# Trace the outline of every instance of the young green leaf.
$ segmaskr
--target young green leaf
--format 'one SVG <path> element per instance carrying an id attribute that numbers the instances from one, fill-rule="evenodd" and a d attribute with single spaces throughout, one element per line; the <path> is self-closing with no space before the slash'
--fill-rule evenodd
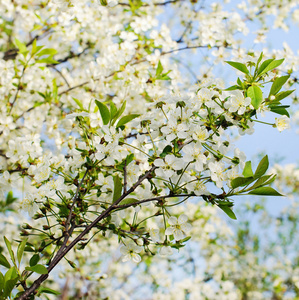
<path id="1" fill-rule="evenodd" d="M 283 63 L 284 59 L 277 60 L 271 59 L 264 61 L 261 66 L 259 70 L 259 74 L 258 75 L 260 76 L 274 69 Z"/>
<path id="2" fill-rule="evenodd" d="M 14 264 L 16 264 L 15 261 L 14 253 L 11 247 L 11 244 L 8 239 L 4 236 L 4 240 L 9 253 L 12 261 L 13 261 Z"/>
<path id="3" fill-rule="evenodd" d="M 42 294 L 43 293 L 55 295 L 60 295 L 61 293 L 52 289 L 45 287 L 40 287 L 38 290 L 38 295 Z"/>
<path id="4" fill-rule="evenodd" d="M 30 267 L 37 265 L 37 264 L 40 259 L 40 258 L 39 254 L 34 254 L 30 259 L 29 263 Z"/>
<path id="5" fill-rule="evenodd" d="M 269 162 L 268 157 L 267 155 L 263 157 L 258 166 L 256 170 L 254 175 L 254 179 L 260 178 L 263 174 L 264 175 L 267 170 L 269 166 Z"/>
<path id="6" fill-rule="evenodd" d="M 284 106 L 272 106 L 274 107 L 270 107 L 270 110 L 275 113 L 281 115 L 287 115 L 285 116 L 290 117 L 289 113 Z"/>
<path id="7" fill-rule="evenodd" d="M 251 163 L 251 161 L 247 161 L 245 164 L 245 166 L 242 174 L 245 178 L 249 177 L 253 177 L 253 173 Z"/>
<path id="8" fill-rule="evenodd" d="M 237 219 L 234 213 L 231 208 L 227 205 L 218 205 L 218 207 L 224 211 L 230 218 L 235 220 Z"/>
<path id="9" fill-rule="evenodd" d="M 279 101 L 287 97 L 296 90 L 287 90 L 289 91 L 285 91 L 279 92 L 277 95 L 276 93 L 275 100 Z"/>
<path id="10" fill-rule="evenodd" d="M 252 195 L 256 195 L 273 196 L 284 196 L 278 192 L 274 189 L 270 187 L 260 187 L 253 190 L 248 193 L 248 194 Z"/>
<path id="11" fill-rule="evenodd" d="M 249 75 L 249 71 L 246 66 L 245 64 L 239 62 L 227 61 L 225 62 L 227 63 L 233 67 L 246 74 Z"/>
<path id="12" fill-rule="evenodd" d="M 239 85 L 234 85 L 226 89 L 225 90 L 225 91 L 229 91 L 233 90 L 242 89 Z"/>
<path id="13" fill-rule="evenodd" d="M 270 90 L 268 98 L 269 97 L 272 95 L 276 95 L 279 92 L 282 87 L 287 81 L 289 79 L 290 75 L 285 75 L 287 76 L 282 76 L 275 79 L 272 85 Z"/>
<path id="14" fill-rule="evenodd" d="M 45 55 L 53 56 L 54 55 L 57 53 L 57 50 L 52 48 L 47 48 L 45 49 L 44 49 L 37 53 L 36 56 L 39 57 Z"/>
<path id="15" fill-rule="evenodd" d="M 258 70 L 260 62 L 261 62 L 263 56 L 263 52 L 262 51 L 257 61 L 256 66 L 256 68 L 255 75 L 257 70 Z"/>
<path id="16" fill-rule="evenodd" d="M 8 261 L 5 256 L 1 253 L 0 254 L 0 265 L 5 266 L 3 267 L 9 268 L 11 267 Z"/>
<path id="17" fill-rule="evenodd" d="M 251 98 L 251 103 L 255 109 L 258 109 L 263 100 L 263 96 L 262 91 L 258 86 L 250 86 L 247 91 L 247 95 Z"/>
<path id="18" fill-rule="evenodd" d="M 111 121 L 111 125 L 115 125 L 114 124 L 118 118 L 122 115 L 126 107 L 126 101 L 124 101 L 121 107 L 117 112 L 113 118 L 112 123 Z M 112 120 L 112 117 L 111 118 Z"/>
<path id="19" fill-rule="evenodd" d="M 26 239 L 22 241 L 19 245 L 17 251 L 17 257 L 19 264 L 20 264 L 23 254 L 26 244 L 28 239 Z"/>
<path id="20" fill-rule="evenodd" d="M 122 184 L 121 180 L 117 174 L 113 179 L 114 183 L 114 188 L 113 199 L 113 203 L 118 200 L 121 196 L 122 192 Z"/>
<path id="21" fill-rule="evenodd" d="M 156 71 L 156 77 L 158 77 L 163 71 L 163 67 L 159 59 L 158 65 Z"/>
<path id="22" fill-rule="evenodd" d="M 26 45 L 20 41 L 16 38 L 15 39 L 15 43 L 21 54 L 26 54 L 24 53 L 28 52 Z"/>
<path id="23" fill-rule="evenodd" d="M 269 175 L 266 175 L 261 177 L 248 189 L 246 190 L 252 190 L 261 186 L 266 185 L 272 182 L 273 181 L 272 178 L 273 174 Z M 277 175 L 274 175 L 274 179 L 276 176 Z"/>
<path id="24" fill-rule="evenodd" d="M 86 111 L 83 106 L 82 102 L 79 100 L 73 97 L 72 98 L 83 112 L 83 110 Z"/>
<path id="25" fill-rule="evenodd" d="M 112 121 L 115 116 L 117 112 L 117 108 L 113 102 L 111 100 L 110 105 L 110 116 Z"/>
<path id="26" fill-rule="evenodd" d="M 2 289 L 3 290 L 5 284 L 5 280 L 3 275 L 0 271 L 0 296 L 1 294 Z"/>
<path id="27" fill-rule="evenodd" d="M 95 100 L 95 102 L 100 111 L 101 116 L 103 121 L 103 124 L 106 125 L 109 123 L 110 119 L 110 114 L 109 110 L 106 105 L 102 103 L 97 100 Z"/>
<path id="28" fill-rule="evenodd" d="M 125 198 L 125 199 L 121 201 L 120 205 L 124 205 L 131 204 L 138 202 L 139 200 L 135 198 Z"/>
<path id="29" fill-rule="evenodd" d="M 242 177 L 238 177 L 231 180 L 231 185 L 234 190 L 235 188 L 247 185 L 254 181 L 254 178 L 252 177 L 246 177 L 248 178 Z"/>
<path id="30" fill-rule="evenodd" d="M 258 70 L 258 75 L 261 75 L 261 71 L 262 73 L 268 65 L 272 62 L 274 61 L 273 57 L 272 59 L 270 59 L 263 61 L 261 65 Z"/>
<path id="31" fill-rule="evenodd" d="M 30 271 L 32 271 L 39 274 L 48 274 L 48 271 L 46 267 L 42 265 L 38 264 L 30 267 L 25 267 L 25 270 Z"/>
<path id="32" fill-rule="evenodd" d="M 120 119 L 117 124 L 116 127 L 117 128 L 122 126 L 134 119 L 140 116 L 139 114 L 132 114 L 125 116 Z"/>
<path id="33" fill-rule="evenodd" d="M 6 273 L 4 277 L 4 282 L 5 280 L 3 292 L 4 299 L 6 299 L 6 297 L 10 297 L 12 291 L 15 287 L 16 284 L 18 280 L 18 275 L 16 267 L 11 267 Z"/>
<path id="34" fill-rule="evenodd" d="M 36 60 L 36 63 L 44 63 L 54 65 L 59 63 L 59 62 L 55 60 L 50 56 L 48 56 L 48 57 Z"/>

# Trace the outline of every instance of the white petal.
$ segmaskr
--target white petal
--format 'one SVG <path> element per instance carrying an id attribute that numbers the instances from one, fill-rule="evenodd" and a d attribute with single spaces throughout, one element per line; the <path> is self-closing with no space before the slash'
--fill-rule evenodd
<path id="1" fill-rule="evenodd" d="M 130 254 L 126 254 L 128 255 L 125 255 L 122 259 L 123 262 L 129 261 L 131 258 Z"/>
<path id="2" fill-rule="evenodd" d="M 140 255 L 136 254 L 137 253 L 132 253 L 131 256 L 133 261 L 137 263 L 138 263 L 142 260 L 141 259 Z"/>
<path id="3" fill-rule="evenodd" d="M 184 231 L 186 233 L 190 232 L 192 228 L 191 224 L 187 223 L 183 224 L 180 226 L 182 231 Z"/>
<path id="4" fill-rule="evenodd" d="M 176 241 L 180 240 L 184 238 L 184 235 L 182 231 L 178 229 L 175 229 L 173 234 Z"/>
<path id="5" fill-rule="evenodd" d="M 176 225 L 177 223 L 177 218 L 173 216 L 168 219 L 168 223 L 171 225 Z"/>
<path id="6" fill-rule="evenodd" d="M 129 251 L 127 247 L 126 246 L 122 246 L 120 249 L 121 254 L 126 255 L 130 252 Z"/>
<path id="7" fill-rule="evenodd" d="M 172 235 L 174 231 L 175 228 L 173 227 L 168 227 L 165 232 L 165 235 Z"/>
<path id="8" fill-rule="evenodd" d="M 182 224 L 188 221 L 188 217 L 184 214 L 183 214 L 179 216 L 178 220 L 178 224 Z"/>

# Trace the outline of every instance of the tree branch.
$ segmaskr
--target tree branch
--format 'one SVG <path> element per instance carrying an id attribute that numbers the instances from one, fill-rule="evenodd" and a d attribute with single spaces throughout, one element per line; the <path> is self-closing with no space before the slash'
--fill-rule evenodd
<path id="1" fill-rule="evenodd" d="M 79 241 L 94 227 L 102 220 L 110 215 L 111 211 L 115 209 L 115 208 L 123 199 L 134 191 L 144 180 L 150 176 L 153 171 L 158 167 L 152 166 L 150 170 L 148 171 L 142 176 L 139 179 L 128 191 L 123 193 L 121 197 L 116 201 L 106 210 L 99 216 L 79 234 L 73 241 L 58 254 L 57 253 L 46 270 L 48 270 L 48 274 L 44 274 L 34 281 L 34 282 L 21 296 L 16 299 L 18 300 L 26 300 L 33 293 L 37 290 L 42 283 L 48 278 L 49 274 L 55 267 L 60 261 Z"/>

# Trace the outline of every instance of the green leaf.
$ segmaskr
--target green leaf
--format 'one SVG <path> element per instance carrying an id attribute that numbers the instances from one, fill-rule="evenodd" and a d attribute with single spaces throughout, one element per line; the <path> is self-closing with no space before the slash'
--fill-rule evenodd
<path id="1" fill-rule="evenodd" d="M 159 59 L 158 65 L 156 71 L 156 77 L 158 77 L 163 71 L 163 67 Z"/>
<path id="2" fill-rule="evenodd" d="M 43 293 L 51 294 L 56 295 L 60 295 L 61 293 L 52 289 L 45 287 L 41 287 L 38 289 L 38 293 L 39 295 Z"/>
<path id="3" fill-rule="evenodd" d="M 121 180 L 117 174 L 116 177 L 115 175 L 113 179 L 114 181 L 114 188 L 113 199 L 113 203 L 118 200 L 121 196 L 122 192 L 122 184 Z"/>
<path id="4" fill-rule="evenodd" d="M 161 158 L 163 158 L 167 155 L 172 152 L 172 147 L 169 145 L 167 145 L 163 150 L 161 154 L 160 155 Z"/>
<path id="5" fill-rule="evenodd" d="M 12 291 L 16 285 L 16 284 L 18 280 L 18 275 L 17 271 L 15 267 L 11 267 L 6 273 L 4 277 L 5 282 L 4 285 L 4 290 L 3 288 L 4 294 L 3 292 L 4 297 L 10 297 Z"/>
<path id="6" fill-rule="evenodd" d="M 287 97 L 296 90 L 287 90 L 289 91 L 285 91 L 279 92 L 277 95 L 276 93 L 275 100 L 279 101 Z"/>
<path id="7" fill-rule="evenodd" d="M 112 123 L 111 121 L 111 125 L 115 125 L 114 124 L 118 118 L 122 115 L 126 107 L 126 101 L 124 101 L 121 107 L 117 112 L 114 117 Z"/>
<path id="8" fill-rule="evenodd" d="M 270 107 L 270 109 L 271 111 L 280 115 L 285 115 L 290 118 L 290 117 L 289 113 L 284 106 L 273 106 L 275 107 Z"/>
<path id="9" fill-rule="evenodd" d="M 103 6 L 107 6 L 107 0 L 100 0 L 101 5 Z"/>
<path id="10" fill-rule="evenodd" d="M 122 200 L 120 204 L 120 205 L 124 205 L 131 204 L 138 202 L 139 200 L 135 198 L 126 198 Z"/>
<path id="11" fill-rule="evenodd" d="M 19 245 L 17 251 L 17 257 L 19 264 L 20 264 L 23 254 L 26 244 L 28 239 L 26 239 L 22 241 Z"/>
<path id="12" fill-rule="evenodd" d="M 256 170 L 254 175 L 254 179 L 260 178 L 263 174 L 264 175 L 267 170 L 269 166 L 268 156 L 267 155 L 263 157 L 258 166 Z"/>
<path id="13" fill-rule="evenodd" d="M 263 56 L 263 52 L 262 51 L 257 61 L 256 66 L 256 70 L 258 70 L 260 62 L 261 62 Z"/>
<path id="14" fill-rule="evenodd" d="M 245 166 L 242 174 L 245 178 L 249 177 L 253 177 L 254 175 L 252 170 L 251 161 L 247 161 L 245 164 Z"/>
<path id="15" fill-rule="evenodd" d="M 5 256 L 1 253 L 0 254 L 0 265 L 5 266 L 3 267 L 9 268 L 11 267 L 8 261 Z"/>
<path id="16" fill-rule="evenodd" d="M 5 280 L 3 275 L 0 271 L 0 299 L 1 297 L 1 292 L 3 289 L 5 284 Z"/>
<path id="17" fill-rule="evenodd" d="M 112 121 L 115 116 L 117 112 L 117 108 L 113 102 L 111 100 L 110 105 L 110 113 L 111 119 Z"/>
<path id="18" fill-rule="evenodd" d="M 50 56 L 48 57 L 36 60 L 36 63 L 41 63 L 52 64 L 50 65 L 54 64 L 58 64 L 59 62 L 55 60 Z"/>
<path id="19" fill-rule="evenodd" d="M 30 267 L 37 265 L 37 264 L 40 259 L 40 258 L 39 254 L 34 254 L 30 259 L 29 263 Z"/>
<path id="20" fill-rule="evenodd" d="M 39 274 L 48 274 L 48 271 L 46 267 L 42 265 L 38 264 L 30 267 L 25 267 L 25 270 L 30 271 L 32 271 Z"/>
<path id="21" fill-rule="evenodd" d="M 21 54 L 26 54 L 24 53 L 28 52 L 26 45 L 27 44 L 25 44 L 17 39 L 16 37 L 15 39 L 15 43 Z"/>
<path id="22" fill-rule="evenodd" d="M 186 242 L 191 239 L 191 236 L 187 236 L 187 237 L 179 241 L 182 243 Z"/>
<path id="23" fill-rule="evenodd" d="M 80 100 L 73 97 L 72 98 L 80 108 L 82 111 L 86 111 L 83 106 L 82 102 Z"/>
<path id="24" fill-rule="evenodd" d="M 97 100 L 95 100 L 95 102 L 100 111 L 101 116 L 103 121 L 103 124 L 106 125 L 109 123 L 110 119 L 110 114 L 109 110 L 106 105 L 105 105 Z"/>
<path id="25" fill-rule="evenodd" d="M 254 181 L 254 178 L 252 177 L 246 177 L 248 178 L 242 177 L 238 177 L 231 180 L 231 185 L 233 189 L 237 188 L 238 187 L 247 185 Z"/>
<path id="26" fill-rule="evenodd" d="M 8 239 L 4 236 L 4 240 L 7 248 L 10 255 L 11 259 L 15 265 L 15 260 L 14 253 L 11 247 L 11 244 Z"/>
<path id="27" fill-rule="evenodd" d="M 117 128 L 122 126 L 134 119 L 140 116 L 140 114 L 132 114 L 125 116 L 120 119 L 117 124 L 116 127 Z"/>
<path id="28" fill-rule="evenodd" d="M 227 205 L 218 205 L 218 207 L 224 211 L 230 218 L 235 220 L 237 219 L 234 213 L 231 208 Z"/>
<path id="29" fill-rule="evenodd" d="M 57 54 L 57 50 L 52 48 L 46 48 L 42 50 L 35 55 L 38 57 L 39 57 L 43 55 L 47 55 L 52 56 L 56 54 Z"/>
<path id="30" fill-rule="evenodd" d="M 251 103 L 255 109 L 258 109 L 263 100 L 263 94 L 261 89 L 257 86 L 250 86 L 247 91 L 247 95 L 251 98 Z"/>
<path id="31" fill-rule="evenodd" d="M 242 89 L 239 85 L 234 85 L 226 89 L 225 90 L 225 91 L 229 91 L 233 90 Z"/>
<path id="32" fill-rule="evenodd" d="M 274 69 L 283 63 L 284 59 L 277 60 L 271 59 L 264 61 L 259 69 L 258 74 L 260 76 Z"/>
<path id="33" fill-rule="evenodd" d="M 257 195 L 274 196 L 284 196 L 278 192 L 274 189 L 270 187 L 260 187 L 253 190 L 248 193 L 248 194 L 253 195 Z"/>
<path id="34" fill-rule="evenodd" d="M 249 71 L 246 66 L 245 64 L 238 62 L 228 61 L 224 61 L 233 67 L 246 74 L 249 75 Z"/>
<path id="35" fill-rule="evenodd" d="M 6 204 L 7 206 L 11 204 L 17 200 L 19 198 L 13 197 L 13 193 L 14 192 L 10 191 L 7 193 L 6 200 Z"/>
<path id="36" fill-rule="evenodd" d="M 282 87 L 287 81 L 289 79 L 290 75 L 285 75 L 287 76 L 282 76 L 275 79 L 272 85 L 270 90 L 268 98 L 269 97 L 272 95 L 276 95 L 279 92 Z"/>
<path id="37" fill-rule="evenodd" d="M 277 175 L 270 174 L 272 175 L 266 175 L 259 178 L 248 190 L 251 190 L 267 184 L 267 185 L 273 182 L 276 176 Z"/>
<path id="38" fill-rule="evenodd" d="M 264 61 L 263 62 L 259 68 L 258 71 L 258 75 L 260 75 L 270 63 L 274 61 L 276 59 L 271 58 L 273 59 L 269 59 Z"/>

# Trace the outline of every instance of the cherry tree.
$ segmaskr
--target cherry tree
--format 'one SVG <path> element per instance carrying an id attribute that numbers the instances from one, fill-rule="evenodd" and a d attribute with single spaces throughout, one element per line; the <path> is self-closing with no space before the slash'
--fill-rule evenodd
<path id="1" fill-rule="evenodd" d="M 251 233 L 249 216 L 236 221 L 238 214 L 233 211 L 234 199 L 243 195 L 262 196 L 282 196 L 281 185 L 289 186 L 296 192 L 292 182 L 285 181 L 284 167 L 277 165 L 269 172 L 269 160 L 266 154 L 255 163 L 246 159 L 246 154 L 234 145 L 235 138 L 253 133 L 257 122 L 281 131 L 290 127 L 290 114 L 284 101 L 292 97 L 297 102 L 293 86 L 297 83 L 298 58 L 285 43 L 283 50 L 247 50 L 243 43 L 253 22 L 258 26 L 253 43 L 258 45 L 264 40 L 269 28 L 267 17 L 271 15 L 274 26 L 286 30 L 291 19 L 297 22 L 299 9 L 296 1 L 249 1 L 237 5 L 238 10 L 225 10 L 227 2 L 183 1 L 49 0 L 3 0 L 0 4 L 0 86 L 1 102 L 0 129 L 0 169 L 1 209 L 3 220 L 0 260 L 0 299 L 68 298 L 77 299 L 134 299 L 141 293 L 148 293 L 151 299 L 264 299 L 269 293 L 276 297 L 298 296 L 299 275 L 298 268 L 291 274 L 285 275 L 279 264 L 267 275 L 267 257 L 278 258 L 280 252 L 271 251 L 271 238 L 265 247 L 260 246 L 261 236 Z M 289 243 L 280 237 L 285 258 L 293 245 L 297 216 L 293 214 L 296 203 L 280 220 L 278 231 L 293 225 Z M 252 216 L 263 216 L 265 234 L 276 225 L 264 206 L 253 202 L 245 210 Z M 215 71 L 220 64 L 234 79 L 234 85 Z M 228 218 L 238 222 L 238 230 L 231 230 L 227 222 Z M 272 123 L 262 121 L 266 112 L 271 113 Z M 189 63 L 195 63 L 203 67 L 196 73 Z M 186 275 L 179 283 L 174 276 L 179 272 Z M 274 181 L 283 184 L 272 187 Z M 198 270 L 203 263 L 206 268 Z"/>

